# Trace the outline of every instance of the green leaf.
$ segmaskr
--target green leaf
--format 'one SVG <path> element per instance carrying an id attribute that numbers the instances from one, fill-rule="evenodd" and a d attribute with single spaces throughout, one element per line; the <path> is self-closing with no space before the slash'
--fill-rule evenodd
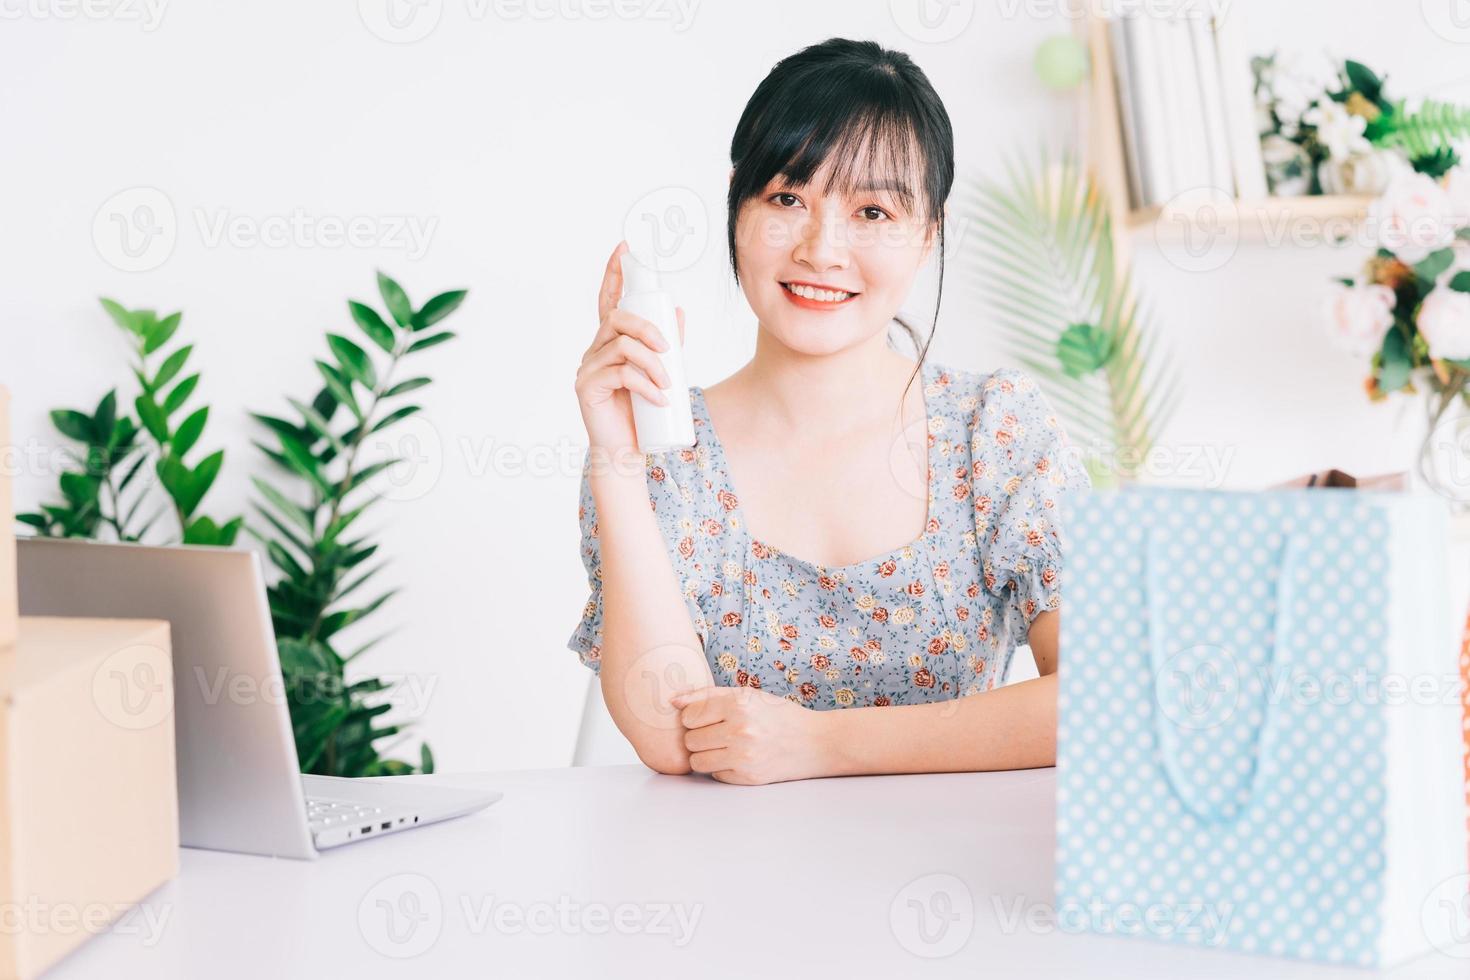
<path id="1" fill-rule="evenodd" d="M 1389 330 L 1385 337 L 1381 350 L 1381 361 L 1378 387 L 1385 393 L 1396 391 L 1408 383 L 1412 369 L 1412 363 L 1408 346 L 1402 331 L 1396 327 Z"/>
<path id="2" fill-rule="evenodd" d="M 371 359 L 362 348 L 343 336 L 329 333 L 327 337 L 328 345 L 348 376 L 370 390 L 376 386 L 377 380 L 376 373 Z"/>
<path id="3" fill-rule="evenodd" d="M 1448 284 L 1451 289 L 1463 292 L 1470 292 L 1470 271 L 1459 271 L 1450 280 Z"/>
<path id="4" fill-rule="evenodd" d="M 252 481 L 260 493 L 282 514 L 294 522 L 309 534 L 314 534 L 314 522 L 311 513 L 305 508 L 291 501 L 280 491 L 260 478 L 252 477 Z"/>
<path id="5" fill-rule="evenodd" d="M 213 520 L 207 516 L 201 516 L 188 524 L 184 530 L 183 539 L 184 544 L 214 545 L 218 543 L 220 530 Z"/>
<path id="6" fill-rule="evenodd" d="M 345 405 L 360 422 L 364 418 L 362 410 L 350 388 L 349 382 L 340 374 L 337 368 L 321 360 L 316 360 L 315 363 L 326 384 L 327 388 L 340 403 Z"/>
<path id="7" fill-rule="evenodd" d="M 432 774 L 434 771 L 434 758 L 429 746 L 426 742 L 420 745 L 420 771 L 424 774 Z"/>
<path id="8" fill-rule="evenodd" d="M 1345 63 L 1345 71 L 1348 81 L 1354 89 L 1360 92 L 1371 101 L 1377 102 L 1380 97 L 1382 88 L 1382 82 L 1374 72 L 1359 62 L 1348 59 Z"/>
<path id="9" fill-rule="evenodd" d="M 120 304 L 108 298 L 101 298 L 100 303 L 117 325 L 132 334 L 137 334 L 137 328 L 134 316 Z"/>
<path id="10" fill-rule="evenodd" d="M 60 488 L 65 498 L 74 508 L 80 505 L 94 504 L 97 500 L 101 484 L 99 479 L 82 473 L 66 472 L 59 477 Z"/>
<path id="11" fill-rule="evenodd" d="M 209 414 L 209 406 L 204 406 L 192 413 L 179 425 L 174 434 L 171 444 L 171 449 L 174 454 L 181 458 L 185 456 L 201 436 Z"/>
<path id="12" fill-rule="evenodd" d="M 188 358 L 193 348 L 192 344 L 181 347 L 166 359 L 151 382 L 151 389 L 156 390 L 168 384 L 179 372 Z"/>
<path id="13" fill-rule="evenodd" d="M 166 415 L 171 415 L 182 407 L 197 386 L 200 376 L 197 372 L 182 380 L 169 392 L 164 401 L 163 410 Z"/>
<path id="14" fill-rule="evenodd" d="M 456 310 L 467 295 L 467 290 L 456 290 L 439 294 L 428 301 L 412 318 L 412 330 L 421 331 L 436 324 Z"/>
<path id="15" fill-rule="evenodd" d="M 379 271 L 377 275 L 377 281 L 380 293 L 390 313 L 398 325 L 405 328 L 409 327 L 412 321 L 413 313 L 411 305 L 403 289 L 393 280 Z"/>
<path id="16" fill-rule="evenodd" d="M 301 414 L 309 430 L 325 440 L 339 453 L 345 453 L 346 449 L 344 443 L 331 431 L 327 421 L 313 406 L 305 404 L 294 398 L 287 398 L 288 402 Z"/>
<path id="17" fill-rule="evenodd" d="M 278 438 L 282 447 L 283 455 L 297 473 L 310 481 L 323 497 L 331 497 L 333 487 L 321 472 L 320 464 L 303 443 L 293 437 L 278 432 Z"/>
<path id="18" fill-rule="evenodd" d="M 427 336 L 413 342 L 406 351 L 410 353 L 431 347 L 451 339 L 456 335 L 452 332 L 448 331 L 445 331 Z"/>
<path id="19" fill-rule="evenodd" d="M 167 419 L 162 409 L 146 394 L 141 394 L 135 398 L 134 406 L 140 420 L 152 436 L 160 443 L 167 442 L 169 434 Z"/>
<path id="20" fill-rule="evenodd" d="M 50 417 L 55 428 L 64 435 L 75 440 L 90 444 L 96 439 L 92 418 L 81 412 L 67 409 L 51 410 Z"/>
<path id="21" fill-rule="evenodd" d="M 384 393 L 384 398 L 400 395 L 417 389 L 425 386 L 431 383 L 431 379 L 427 377 L 416 377 L 399 383 L 393 386 Z"/>
<path id="22" fill-rule="evenodd" d="M 223 462 L 223 451 L 219 450 L 208 456 L 190 471 L 185 493 L 175 499 L 185 516 L 191 515 L 208 491 L 216 478 Z"/>
<path id="23" fill-rule="evenodd" d="M 114 389 L 109 391 L 100 400 L 93 413 L 92 426 L 98 443 L 106 443 L 112 438 L 117 419 L 116 414 L 116 393 Z"/>
<path id="24" fill-rule="evenodd" d="M 402 419 L 421 411 L 421 405 L 407 405 L 396 410 L 382 419 L 370 429 L 368 433 L 373 433 L 384 429 Z"/>
<path id="25" fill-rule="evenodd" d="M 173 335 L 181 323 L 181 313 L 174 313 L 153 325 L 144 338 L 143 351 L 145 355 L 153 353 L 163 346 Z"/>
<path id="26" fill-rule="evenodd" d="M 1064 370 L 1070 377 L 1079 378 L 1099 370 L 1106 364 L 1113 352 L 1112 338 L 1092 324 L 1079 323 L 1070 325 L 1060 336 L 1057 342 L 1056 354 Z"/>
<path id="27" fill-rule="evenodd" d="M 395 345 L 395 336 L 392 328 L 388 326 L 374 309 L 356 301 L 349 301 L 349 309 L 354 320 L 376 345 L 388 353 L 392 353 Z"/>
<path id="28" fill-rule="evenodd" d="M 236 516 L 220 527 L 216 543 L 221 546 L 227 547 L 233 545 L 238 536 L 239 531 L 243 528 L 244 524 L 243 516 Z"/>
<path id="29" fill-rule="evenodd" d="M 1449 268 L 1454 259 L 1454 252 L 1452 248 L 1446 247 L 1431 253 L 1413 267 L 1418 278 L 1433 283 L 1439 275 Z"/>

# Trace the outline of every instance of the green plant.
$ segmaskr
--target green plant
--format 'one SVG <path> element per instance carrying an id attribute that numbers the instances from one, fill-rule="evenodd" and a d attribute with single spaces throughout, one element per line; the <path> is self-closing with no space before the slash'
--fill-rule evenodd
<path id="1" fill-rule="evenodd" d="M 971 189 L 961 207 L 973 213 L 977 245 L 964 252 L 968 280 L 991 303 L 1003 343 L 1022 365 L 1050 383 L 1046 389 L 1068 424 L 1100 450 L 1084 454 L 1091 477 L 1100 485 L 1132 479 L 1177 404 L 1180 380 L 1165 358 L 1156 352 L 1155 335 L 1136 299 L 1129 274 L 1116 263 L 1112 227 L 1105 195 L 1069 154 L 1055 162 L 1044 153 L 1034 167 L 1008 163 L 1008 183 L 984 182 Z"/>
<path id="2" fill-rule="evenodd" d="M 174 383 L 193 350 L 189 344 L 164 355 L 163 350 L 179 329 L 183 314 L 176 312 L 161 318 L 151 309 L 129 310 L 111 299 L 102 298 L 101 304 L 128 339 L 135 359 L 131 369 L 142 390 L 132 401 L 137 417 L 118 411 L 116 388 L 106 393 L 91 414 L 72 409 L 53 410 L 51 420 L 61 434 L 81 443 L 82 451 L 71 455 L 75 468 L 59 475 L 62 503 L 43 505 L 39 512 L 18 514 L 16 518 L 46 536 L 96 538 L 106 527 L 118 541 L 141 541 L 164 511 L 173 509 L 182 543 L 231 545 L 244 521 L 239 517 L 220 523 L 197 512 L 223 464 L 223 451 L 216 451 L 191 468 L 184 459 L 201 438 L 209 413 L 208 405 L 196 409 L 175 425 L 174 419 L 183 409 L 200 381 L 198 372 Z M 150 498 L 148 487 L 134 484 L 141 467 L 150 460 L 170 503 L 138 525 L 136 521 L 141 506 Z M 151 365 L 156 354 L 163 358 L 156 370 Z"/>
<path id="3" fill-rule="evenodd" d="M 453 332 L 433 329 L 462 303 L 465 290 L 440 293 L 415 310 L 398 283 L 379 272 L 377 282 L 388 319 L 367 304 L 348 302 L 351 318 L 379 355 L 341 334 L 326 335 L 332 359 L 315 361 L 324 384 L 310 402 L 287 399 L 297 418 L 253 414 L 275 439 L 275 445 L 255 444 L 298 484 L 291 492 L 258 478 L 254 482 L 263 499 L 255 505 L 270 527 L 264 534 L 253 530 L 280 574 L 268 591 L 301 767 L 305 772 L 352 776 L 399 774 L 416 771 L 410 763 L 381 757 L 376 743 L 405 730 L 403 725 L 374 723 L 393 706 L 374 701 L 385 685 L 376 678 L 347 683 L 346 667 L 382 636 L 343 654 L 337 647 L 341 632 L 381 607 L 398 590 L 390 589 L 359 605 L 348 600 L 386 564 L 365 565 L 379 547 L 366 534 L 350 536 L 362 514 L 381 496 L 369 483 L 377 474 L 402 461 L 392 457 L 366 463 L 361 454 L 365 440 L 421 410 L 418 404 L 398 404 L 401 397 L 430 383 L 428 376 L 392 380 L 404 360 L 454 337 Z M 432 772 L 432 754 L 426 744 L 420 752 L 420 770 Z"/>

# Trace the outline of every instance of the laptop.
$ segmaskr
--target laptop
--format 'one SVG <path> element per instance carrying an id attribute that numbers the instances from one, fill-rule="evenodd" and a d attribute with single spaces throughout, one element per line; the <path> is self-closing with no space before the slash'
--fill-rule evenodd
<path id="1" fill-rule="evenodd" d="M 47 538 L 19 538 L 16 543 L 21 615 L 158 619 L 170 622 L 174 680 L 174 716 L 181 844 L 185 846 L 302 859 L 315 858 L 321 850 L 404 831 L 478 811 L 502 798 L 499 792 L 428 785 L 409 779 L 370 780 L 300 774 L 259 555 L 246 549 L 180 545 L 166 547 Z"/>

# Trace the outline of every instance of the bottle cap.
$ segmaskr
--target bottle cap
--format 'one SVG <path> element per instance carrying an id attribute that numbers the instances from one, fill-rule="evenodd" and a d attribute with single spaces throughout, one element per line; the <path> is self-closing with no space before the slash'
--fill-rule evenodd
<path id="1" fill-rule="evenodd" d="M 661 288 L 657 271 L 646 266 L 634 257 L 630 249 L 621 256 L 621 268 L 623 280 L 623 295 L 656 291 Z"/>

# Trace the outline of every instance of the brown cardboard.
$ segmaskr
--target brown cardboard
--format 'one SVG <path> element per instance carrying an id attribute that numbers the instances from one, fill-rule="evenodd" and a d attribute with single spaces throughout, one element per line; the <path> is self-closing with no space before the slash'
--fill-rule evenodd
<path id="1" fill-rule="evenodd" d="M 0 648 L 9 646 L 15 642 L 18 607 L 14 529 L 15 525 L 11 485 L 11 468 L 14 464 L 15 455 L 11 450 L 9 423 L 9 392 L 0 385 Z"/>
<path id="2" fill-rule="evenodd" d="M 21 617 L 16 645 L 0 651 L 0 905 L 10 917 L 0 929 L 0 977 L 29 980 L 110 924 L 177 872 L 179 844 L 169 625 L 165 621 L 42 617 Z"/>

